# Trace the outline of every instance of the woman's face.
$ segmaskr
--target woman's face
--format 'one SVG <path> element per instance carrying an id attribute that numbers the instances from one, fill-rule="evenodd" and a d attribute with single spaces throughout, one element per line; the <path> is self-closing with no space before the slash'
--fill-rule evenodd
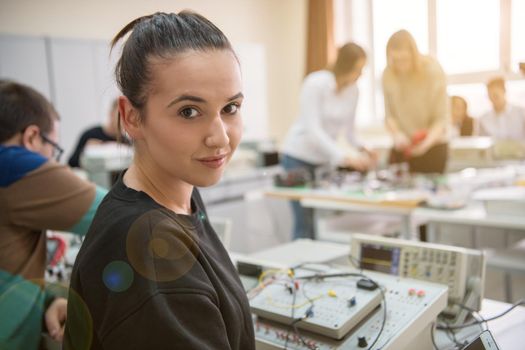
<path id="1" fill-rule="evenodd" d="M 152 80 L 140 130 L 141 135 L 136 141 L 137 151 L 152 161 L 164 176 L 177 179 L 195 186 L 208 186 L 218 182 L 226 165 L 239 143 L 242 132 L 242 122 L 240 108 L 243 100 L 240 67 L 232 52 L 225 50 L 196 51 L 192 50 L 176 56 L 172 59 L 161 59 L 151 60 Z"/>
<path id="2" fill-rule="evenodd" d="M 393 49 L 389 51 L 389 62 L 392 67 L 397 73 L 402 74 L 406 74 L 411 72 L 414 68 L 414 64 L 412 55 L 411 51 L 407 48 L 402 48 L 398 49 Z"/>

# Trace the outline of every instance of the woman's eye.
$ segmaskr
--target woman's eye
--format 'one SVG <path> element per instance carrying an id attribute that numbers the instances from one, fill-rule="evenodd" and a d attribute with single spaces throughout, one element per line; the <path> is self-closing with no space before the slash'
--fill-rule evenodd
<path id="1" fill-rule="evenodd" d="M 194 108 L 185 108 L 180 111 L 180 115 L 184 118 L 189 119 L 191 119 L 197 116 L 198 115 L 198 111 Z"/>
<path id="2" fill-rule="evenodd" d="M 229 114 L 236 114 L 238 111 L 240 107 L 238 104 L 234 103 L 232 103 L 223 108 L 224 113 Z"/>

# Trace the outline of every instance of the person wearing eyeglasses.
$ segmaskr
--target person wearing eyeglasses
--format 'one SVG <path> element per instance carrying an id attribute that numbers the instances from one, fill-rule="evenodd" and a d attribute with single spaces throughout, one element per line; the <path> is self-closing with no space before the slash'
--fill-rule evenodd
<path id="1" fill-rule="evenodd" d="M 63 152 L 57 141 L 59 117 L 52 105 L 40 93 L 29 87 L 12 81 L 0 80 L 0 349 L 40 349 L 42 332 L 48 333 L 56 341 L 61 341 L 67 307 L 67 300 L 53 293 L 44 280 L 46 264 L 46 230 L 59 230 L 85 235 L 97 208 L 106 192 L 74 174 L 70 168 L 57 162 Z"/>

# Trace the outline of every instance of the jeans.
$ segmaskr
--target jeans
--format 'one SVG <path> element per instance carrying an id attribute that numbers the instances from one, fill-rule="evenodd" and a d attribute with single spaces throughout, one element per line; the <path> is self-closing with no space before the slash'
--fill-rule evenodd
<path id="1" fill-rule="evenodd" d="M 302 207 L 299 201 L 291 201 L 291 203 L 294 219 L 293 239 L 307 238 L 308 239 L 315 239 L 314 209 L 310 208 L 306 208 Z M 280 161 L 283 168 L 287 171 L 295 170 L 301 168 L 308 170 L 308 171 L 314 180 L 316 165 L 305 162 L 293 157 L 283 154 Z"/>

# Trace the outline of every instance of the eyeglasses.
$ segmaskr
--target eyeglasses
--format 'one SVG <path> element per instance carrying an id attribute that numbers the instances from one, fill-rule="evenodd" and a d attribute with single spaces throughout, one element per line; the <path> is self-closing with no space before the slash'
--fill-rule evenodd
<path id="1" fill-rule="evenodd" d="M 53 141 L 43 134 L 41 134 L 41 137 L 43 141 L 49 144 L 53 147 L 53 150 L 52 157 L 58 162 L 64 151 L 57 143 Z"/>

